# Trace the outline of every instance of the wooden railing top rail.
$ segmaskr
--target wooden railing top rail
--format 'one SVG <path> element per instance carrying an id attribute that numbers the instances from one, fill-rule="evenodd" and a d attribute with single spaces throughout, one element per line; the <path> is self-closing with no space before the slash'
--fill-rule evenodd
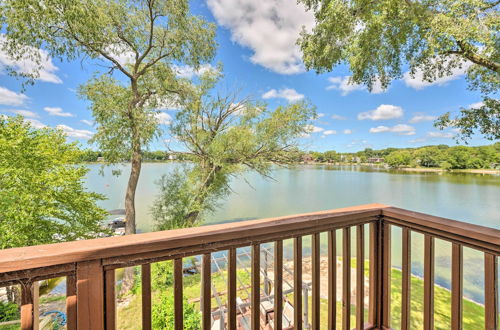
<path id="1" fill-rule="evenodd" d="M 104 238 L 0 250 L 0 274 L 56 266 L 60 267 L 59 272 L 72 271 L 74 263 L 99 259 L 103 260 L 103 265 L 112 268 L 137 263 L 153 261 L 157 258 L 163 258 L 171 252 L 178 256 L 193 255 L 225 249 L 298 236 L 375 221 L 382 218 L 391 223 L 462 244 L 495 254 L 500 256 L 500 230 L 428 215 L 379 204 L 370 204 L 360 206 L 289 216 L 214 225 L 117 237 Z M 0 282 L 7 280 L 0 275 Z"/>
<path id="2" fill-rule="evenodd" d="M 385 220 L 394 224 L 409 228 L 415 231 L 465 245 L 477 249 L 495 254 L 500 256 L 500 230 L 483 226 L 468 223 L 411 211 L 394 207 L 384 207 L 382 210 L 382 215 Z"/>
<path id="3" fill-rule="evenodd" d="M 186 248 L 191 255 L 208 251 L 240 246 L 266 241 L 271 241 L 275 238 L 292 237 L 296 235 L 301 235 L 353 225 L 378 219 L 381 214 L 381 209 L 388 206 L 380 204 L 369 204 L 360 206 L 296 215 L 239 222 L 140 234 L 33 246 L 0 250 L 0 273 L 13 272 L 100 259 L 109 259 L 109 264 L 118 263 L 128 256 L 135 255 L 139 258 L 152 258 L 157 251 L 159 256 L 165 254 L 167 250 L 181 251 Z"/>

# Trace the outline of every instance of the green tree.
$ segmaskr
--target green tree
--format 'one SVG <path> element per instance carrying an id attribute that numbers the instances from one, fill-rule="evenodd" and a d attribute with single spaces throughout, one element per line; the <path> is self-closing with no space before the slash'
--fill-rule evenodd
<path id="1" fill-rule="evenodd" d="M 440 0 L 436 1 L 392 0 L 371 1 L 357 0 L 299 0 L 308 8 L 314 10 L 316 25 L 311 33 L 303 32 L 299 41 L 306 67 L 323 73 L 342 63 L 348 64 L 352 73 L 351 82 L 365 84 L 371 89 L 377 83 L 386 88 L 391 81 L 402 77 L 404 68 L 409 67 L 410 75 L 419 72 L 425 81 L 431 82 L 450 74 L 456 68 L 467 67 L 467 77 L 470 89 L 479 90 L 483 96 L 483 105 L 478 108 L 463 109 L 456 118 L 447 113 L 435 123 L 440 128 L 451 126 L 461 128 L 460 136 L 466 139 L 478 128 L 487 139 L 500 139 L 500 104 L 494 97 L 500 86 L 500 53 L 498 27 L 499 16 L 498 11 L 499 0 Z"/>
<path id="2" fill-rule="evenodd" d="M 102 62 L 110 69 L 96 75 L 92 80 L 80 88 L 80 94 L 91 102 L 91 107 L 97 126 L 97 132 L 91 140 L 99 145 L 107 162 L 114 163 L 130 159 L 131 169 L 125 197 L 126 234 L 135 233 L 135 193 L 140 174 L 143 152 L 147 145 L 160 134 L 157 109 L 171 105 L 176 98 L 180 98 L 188 83 L 176 78 L 175 66 L 183 63 L 198 68 L 201 63 L 212 59 L 215 51 L 215 27 L 201 18 L 190 14 L 188 0 L 169 1 L 165 0 L 82 0 L 78 1 L 56 0 L 8 0 L 0 2 L 0 7 L 7 38 L 2 47 L 13 57 L 29 57 L 39 62 L 39 52 L 33 51 L 43 46 L 49 55 L 70 60 L 84 56 Z"/>
<path id="3" fill-rule="evenodd" d="M 442 154 L 440 150 L 436 147 L 426 147 L 422 148 L 419 148 L 416 153 L 416 157 L 418 158 L 419 162 L 420 165 L 424 167 L 439 167 L 440 162 L 442 157 Z"/>
<path id="4" fill-rule="evenodd" d="M 463 146 L 457 146 L 448 149 L 446 154 L 445 161 L 449 164 L 451 169 L 466 169 L 473 156 L 471 155 L 470 148 Z"/>
<path id="5" fill-rule="evenodd" d="M 324 156 L 325 160 L 329 161 L 330 162 L 335 162 L 339 161 L 340 158 L 336 151 L 331 150 L 329 151 L 324 152 Z"/>
<path id="6" fill-rule="evenodd" d="M 385 159 L 386 162 L 389 166 L 394 167 L 399 167 L 406 166 L 410 165 L 410 164 L 412 160 L 412 155 L 409 151 L 403 150 L 399 151 L 395 151 L 388 155 Z"/>
<path id="7" fill-rule="evenodd" d="M 79 165 L 81 152 L 75 143 L 67 143 L 64 133 L 59 130 L 46 128 L 34 129 L 20 117 L 11 117 L 7 119 L 0 119 L 0 249 L 90 238 L 94 238 L 104 231 L 99 223 L 105 218 L 106 211 L 96 205 L 104 196 L 87 191 L 84 187 L 84 178 L 88 170 L 85 166 Z"/>
<path id="8" fill-rule="evenodd" d="M 152 212 L 158 228 L 163 229 L 192 226 L 200 222 L 203 214 L 216 206 L 218 201 L 229 193 L 229 179 L 250 169 L 268 178 L 273 164 L 283 165 L 291 164 L 296 157 L 298 138 L 307 131 L 309 121 L 315 114 L 315 108 L 305 102 L 299 102 L 269 110 L 265 104 L 254 102 L 248 98 L 239 98 L 237 92 L 227 96 L 217 95 L 212 91 L 220 77 L 218 73 L 209 73 L 202 76 L 200 83 L 191 97 L 187 98 L 172 124 L 171 132 L 186 151 L 181 153 L 187 156 L 192 161 L 184 169 L 169 177 L 164 177 L 160 183 L 161 192 L 154 204 Z"/>

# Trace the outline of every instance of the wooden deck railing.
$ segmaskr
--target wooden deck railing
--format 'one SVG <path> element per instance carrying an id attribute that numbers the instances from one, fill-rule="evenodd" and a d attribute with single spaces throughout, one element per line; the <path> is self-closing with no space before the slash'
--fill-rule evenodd
<path id="1" fill-rule="evenodd" d="M 434 293 L 435 239 L 452 242 L 451 329 L 462 329 L 463 265 L 463 246 L 484 252 L 485 330 L 498 329 L 498 258 L 500 254 L 500 230 L 455 221 L 377 204 L 292 216 L 168 231 L 11 249 L 0 251 L 0 286 L 21 285 L 21 329 L 36 329 L 34 322 L 39 313 L 34 308 L 33 282 L 63 276 L 67 278 L 67 329 L 116 329 L 116 313 L 115 270 L 122 267 L 142 265 L 142 329 L 151 329 L 151 263 L 166 260 L 174 260 L 174 285 L 175 329 L 183 329 L 183 257 L 201 255 L 201 297 L 202 329 L 210 329 L 212 324 L 211 253 L 227 249 L 227 306 L 225 323 L 228 329 L 238 329 L 237 286 L 237 248 L 251 247 L 251 329 L 261 329 L 260 305 L 261 301 L 261 244 L 274 242 L 274 276 L 273 293 L 274 315 L 280 316 L 283 312 L 283 287 L 283 239 L 293 239 L 293 321 L 295 329 L 302 329 L 305 305 L 302 290 L 303 237 L 311 234 L 311 324 L 313 329 L 320 328 L 320 295 L 328 298 L 328 325 L 322 325 L 334 330 L 337 326 L 336 314 L 337 280 L 337 232 L 342 231 L 342 329 L 391 329 L 391 226 L 402 227 L 402 297 L 400 317 L 402 329 L 410 329 L 411 231 L 424 234 L 424 329 L 434 329 Z M 328 291 L 321 290 L 320 257 L 320 238 L 326 237 L 328 249 Z M 356 297 L 351 302 L 351 243 L 354 239 L 356 243 Z M 365 258 L 369 261 L 369 305 L 366 320 L 364 306 Z M 274 317 L 272 328 L 283 329 L 282 317 Z M 351 308 L 356 308 L 355 324 L 351 324 Z M 351 237 L 352 227 L 356 228 L 355 237 Z M 366 238 L 370 248 L 364 251 Z"/>

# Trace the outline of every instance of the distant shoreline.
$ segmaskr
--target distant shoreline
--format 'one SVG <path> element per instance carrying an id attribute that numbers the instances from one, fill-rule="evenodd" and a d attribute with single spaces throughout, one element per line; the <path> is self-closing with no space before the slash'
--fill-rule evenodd
<path id="1" fill-rule="evenodd" d="M 500 175 L 500 169 L 459 169 L 447 170 L 440 168 L 428 168 L 420 167 L 416 168 L 404 167 L 398 168 L 384 167 L 383 164 L 372 164 L 364 163 L 360 164 L 354 163 L 333 163 L 311 162 L 303 163 L 305 162 L 299 162 L 291 165 L 319 165 L 342 166 L 356 166 L 373 167 L 378 168 L 384 170 L 392 170 L 409 172 L 434 173 L 452 173 L 475 174 Z M 166 163 L 181 162 L 177 160 L 149 160 L 143 162 L 143 164 L 150 163 Z M 107 162 L 84 162 L 84 164 L 96 164 L 107 165 Z"/>

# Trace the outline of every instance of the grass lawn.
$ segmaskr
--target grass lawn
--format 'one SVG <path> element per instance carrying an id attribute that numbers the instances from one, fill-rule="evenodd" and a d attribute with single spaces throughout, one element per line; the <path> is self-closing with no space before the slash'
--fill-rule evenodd
<path id="1" fill-rule="evenodd" d="M 435 285 L 435 329 L 451 329 L 451 291 Z M 141 301 L 140 293 L 131 297 L 128 305 L 118 308 L 118 329 L 140 329 Z M 412 329 L 423 329 L 423 279 L 411 276 L 411 315 L 410 320 Z M 400 328 L 402 271 L 393 268 L 391 284 L 391 326 L 395 329 Z M 484 329 L 484 307 L 476 303 L 463 299 L 463 321 L 464 329 Z M 200 292 L 200 274 L 184 277 L 184 295 L 189 299 L 199 298 Z M 226 273 L 212 273 L 212 280 L 217 292 L 221 293 L 226 291 Z M 327 319 L 328 303 L 327 299 L 321 299 L 321 310 L 320 323 L 322 329 L 327 327 Z M 238 287 L 250 285 L 250 275 L 242 269 L 238 269 L 238 278 L 242 281 L 237 283 Z M 341 302 L 337 302 L 337 326 L 341 326 L 342 319 Z M 356 305 L 351 307 L 351 325 L 355 326 L 355 315 Z M 243 300 L 247 298 L 247 290 L 250 294 L 250 288 L 241 290 L 238 295 Z M 219 296 L 223 305 L 226 301 L 226 294 Z M 157 294 L 153 291 L 153 305 L 157 302 Z M 218 306 L 217 301 L 213 297 L 212 302 L 213 307 Z M 365 274 L 368 275 L 368 262 L 365 262 Z M 286 296 L 293 303 L 293 293 Z M 173 294 L 172 288 L 167 288 L 168 294 Z M 311 312 L 311 299 L 309 295 L 309 312 Z M 352 259 L 352 266 L 355 267 L 355 259 Z M 199 304 L 195 302 L 196 309 L 199 310 Z M 367 317 L 367 310 L 365 310 L 365 320 Z"/>

